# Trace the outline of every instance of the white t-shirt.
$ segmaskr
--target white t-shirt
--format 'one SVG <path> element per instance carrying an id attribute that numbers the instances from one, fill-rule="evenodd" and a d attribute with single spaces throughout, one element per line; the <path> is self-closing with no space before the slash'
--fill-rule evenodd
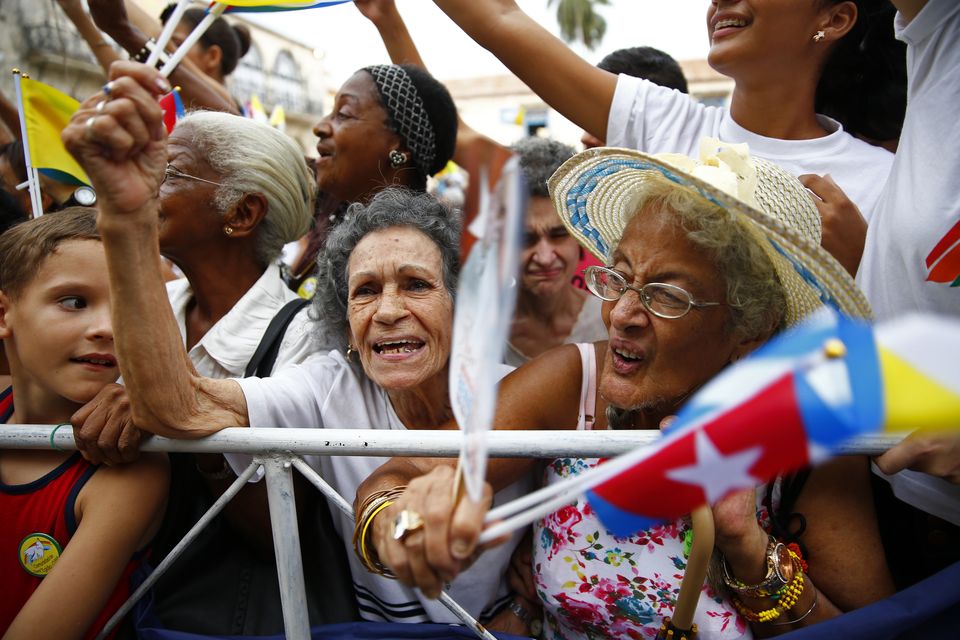
<path id="1" fill-rule="evenodd" d="M 229 378 L 242 377 L 270 322 L 279 310 L 289 301 L 297 298 L 296 294 L 287 288 L 276 265 L 271 265 L 225 316 L 221 318 L 189 351 L 189 357 L 200 375 L 212 378 Z M 318 350 L 318 342 L 315 338 L 317 324 L 309 319 L 307 306 L 299 311 L 289 324 L 282 340 L 274 366 L 274 371 L 278 371 L 285 366 L 301 362 Z M 186 309 L 194 295 L 187 280 L 183 278 L 167 283 L 167 292 L 182 338 L 186 344 Z"/>
<path id="2" fill-rule="evenodd" d="M 918 310 L 960 316 L 960 105 L 960 4 L 955 0 L 930 0 L 923 10 L 907 25 L 898 13 L 895 23 L 896 35 L 907 47 L 908 106 L 899 146 L 890 176 L 868 230 L 864 252 L 857 278 L 879 320 Z"/>
<path id="3" fill-rule="evenodd" d="M 832 133 L 820 138 L 804 140 L 785 140 L 761 136 L 745 129 L 735 122 L 726 108 L 704 105 L 676 90 L 662 87 L 646 80 L 620 74 L 609 115 L 606 141 L 609 146 L 633 148 L 651 154 L 668 152 L 697 156 L 702 137 L 714 137 L 728 143 L 748 143 L 751 154 L 777 164 L 795 175 L 813 173 L 821 175 L 830 174 L 869 222 L 872 216 L 881 190 L 893 161 L 893 153 L 864 142 L 845 132 L 839 123 L 822 115 L 817 117 L 823 127 Z"/>
<path id="4" fill-rule="evenodd" d="M 338 351 L 332 351 L 327 355 L 315 356 L 303 364 L 290 367 L 267 379 L 247 378 L 238 380 L 246 399 L 251 427 L 308 427 L 346 429 L 406 429 L 393 409 L 386 392 L 371 381 L 358 369 L 348 363 Z M 436 600 L 430 600 L 399 582 L 368 572 L 355 556 L 351 541 L 354 522 L 338 510 L 331 509 L 334 521 L 347 548 L 360 614 L 364 619 L 374 621 L 459 623 L 458 619 Z M 451 597 L 475 617 L 481 618 L 503 607 L 510 596 L 505 576 L 512 553 L 519 540 L 519 532 L 507 543 L 486 551 L 483 556 L 453 582 L 447 591 Z M 357 488 L 370 474 L 390 458 L 383 457 L 332 456 L 304 456 L 305 460 L 348 502 L 354 502 Z M 494 505 L 499 504 L 528 493 L 532 487 L 531 479 L 524 479 L 495 494 Z M 238 461 L 229 457 L 236 470 Z"/>
<path id="5" fill-rule="evenodd" d="M 960 285 L 960 261 L 960 113 L 960 4 L 953 0 L 930 0 L 921 12 L 907 24 L 899 13 L 894 23 L 896 36 L 907 44 L 908 107 L 901 138 L 891 174 L 868 230 L 864 253 L 857 279 L 880 321 L 918 310 L 960 316 Z M 894 493 L 900 499 L 960 526 L 960 487 L 935 477 L 906 469 L 891 476 L 880 475 L 891 482 Z"/>

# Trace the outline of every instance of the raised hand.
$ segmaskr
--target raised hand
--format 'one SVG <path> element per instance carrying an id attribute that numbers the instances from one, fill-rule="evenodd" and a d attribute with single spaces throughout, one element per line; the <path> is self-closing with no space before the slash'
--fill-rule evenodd
<path id="1" fill-rule="evenodd" d="M 354 0 L 355 5 L 362 15 L 375 24 L 385 17 L 396 13 L 395 0 Z"/>
<path id="2" fill-rule="evenodd" d="M 98 194 L 98 204 L 102 214 L 134 212 L 146 206 L 157 198 L 167 160 L 166 132 L 157 98 L 170 90 L 169 83 L 152 67 L 132 62 L 117 62 L 111 67 L 110 80 L 102 91 L 84 101 L 62 134 L 64 144 L 89 175 Z"/>

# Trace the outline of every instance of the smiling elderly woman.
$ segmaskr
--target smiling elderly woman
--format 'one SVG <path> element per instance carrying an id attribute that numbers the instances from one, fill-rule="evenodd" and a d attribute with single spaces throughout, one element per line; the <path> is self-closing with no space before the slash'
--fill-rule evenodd
<path id="1" fill-rule="evenodd" d="M 501 384 L 495 424 L 504 429 L 657 429 L 697 389 L 726 367 L 827 301 L 849 315 L 869 315 L 869 308 L 845 271 L 819 247 L 819 216 L 802 184 L 777 166 L 745 156 L 745 151 L 714 142 L 703 147 L 703 163 L 677 155 L 651 156 L 625 149 L 595 149 L 573 156 L 550 178 L 550 193 L 567 230 L 608 267 L 592 267 L 585 278 L 592 293 L 603 300 L 601 315 L 610 335 L 606 342 L 559 346 L 513 372 Z M 695 618 L 700 638 L 739 638 L 780 632 L 828 618 L 880 598 L 891 590 L 872 508 L 867 461 L 850 457 L 759 489 L 735 494 L 713 505 L 717 546 L 727 561 L 729 579 L 725 585 L 703 586 Z M 676 604 L 691 524 L 687 517 L 621 538 L 609 533 L 583 498 L 534 523 L 531 597 L 543 603 L 546 638 L 652 637 Z M 404 494 L 373 520 L 371 540 L 381 559 L 403 581 L 429 588 L 465 566 L 482 521 L 478 508 L 464 500 L 454 509 L 451 496 L 452 469 L 434 462 L 431 473 L 412 479 L 409 462 L 390 462 L 361 486 L 358 497 L 408 484 Z M 777 562 L 801 564 L 771 540 L 799 543 L 810 565 L 801 586 L 779 582 L 766 570 Z M 547 466 L 544 482 L 553 483 L 599 464 L 597 459 L 557 459 Z M 430 513 L 426 535 L 397 536 L 394 519 L 401 512 Z M 488 476 L 496 487 L 529 466 L 531 462 L 492 460 Z M 790 589 L 787 608 L 764 594 L 780 595 Z"/>
<path id="2" fill-rule="evenodd" d="M 460 224 L 445 208 L 428 195 L 386 188 L 364 205 L 355 205 L 330 238 L 330 249 L 320 260 L 320 292 L 316 308 L 347 353 L 336 350 L 285 370 L 270 378 L 213 379 L 200 376 L 188 366 L 173 317 L 165 303 L 157 262 L 157 189 L 168 157 L 158 113 L 149 94 L 156 93 L 156 73 L 141 65 L 115 81 L 108 107 L 95 111 L 96 100 L 88 100 L 63 135 L 68 148 L 90 172 L 94 185 L 104 186 L 99 222 L 108 251 L 112 295 L 126 302 L 114 308 L 117 341 L 136 425 L 156 433 L 178 438 L 204 436 L 228 426 L 313 425 L 320 428 L 405 429 L 432 427 L 451 418 L 447 385 Z M 359 609 L 374 620 L 457 622 L 444 606 L 397 582 L 370 571 L 350 553 Z M 505 603 L 507 590 L 503 576 L 513 547 L 509 544 L 453 583 L 449 593 L 477 618 L 486 619 Z M 308 460 L 348 501 L 354 498 L 357 486 L 385 459 L 332 457 Z M 342 533 L 354 530 L 352 521 L 338 512 L 334 515 Z M 111 117 L 113 128 L 86 125 L 91 118 Z M 501 493 L 506 500 L 524 489 L 519 486 Z"/>

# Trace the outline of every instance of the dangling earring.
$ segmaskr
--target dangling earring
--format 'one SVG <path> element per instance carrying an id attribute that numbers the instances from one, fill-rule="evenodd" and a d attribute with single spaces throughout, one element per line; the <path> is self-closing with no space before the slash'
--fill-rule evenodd
<path id="1" fill-rule="evenodd" d="M 348 362 L 353 362 L 353 354 L 357 352 L 352 344 L 348 344 L 346 354 L 346 358 Z"/>
<path id="2" fill-rule="evenodd" d="M 825 32 L 822 30 L 818 30 L 813 37 L 813 42 L 818 42 L 822 41 L 825 37 Z"/>
<path id="3" fill-rule="evenodd" d="M 234 230 L 231 226 L 227 225 L 224 228 L 224 232 L 227 236 L 231 236 L 234 231 Z"/>
<path id="4" fill-rule="evenodd" d="M 408 159 L 408 155 L 405 153 L 395 149 L 389 152 L 389 159 L 391 166 L 396 169 L 402 166 L 407 163 Z"/>

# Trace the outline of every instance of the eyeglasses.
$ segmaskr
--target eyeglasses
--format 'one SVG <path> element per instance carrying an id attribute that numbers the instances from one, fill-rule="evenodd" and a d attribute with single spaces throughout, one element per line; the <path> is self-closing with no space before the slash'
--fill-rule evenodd
<path id="1" fill-rule="evenodd" d="M 725 303 L 697 301 L 688 291 L 678 286 L 664 283 L 648 283 L 640 287 L 630 285 L 621 273 L 605 267 L 592 266 L 584 270 L 586 284 L 591 293 L 606 301 L 617 301 L 629 290 L 635 291 L 644 307 L 655 316 L 666 319 L 677 319 L 686 315 L 691 309 L 723 305 Z"/>
<path id="2" fill-rule="evenodd" d="M 183 172 L 171 164 L 167 163 L 161 183 L 162 184 L 170 178 L 182 178 L 189 179 L 217 186 L 221 186 L 223 184 L 191 175 Z"/>

